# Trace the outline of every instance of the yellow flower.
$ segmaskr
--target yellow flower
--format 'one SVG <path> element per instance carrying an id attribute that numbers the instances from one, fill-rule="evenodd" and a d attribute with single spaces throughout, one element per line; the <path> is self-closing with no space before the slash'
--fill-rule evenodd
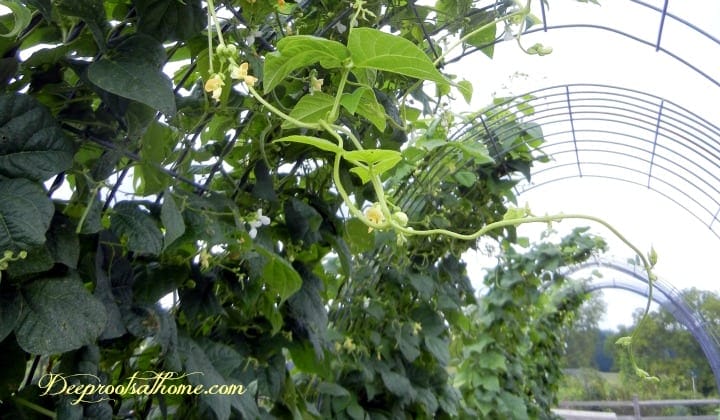
<path id="1" fill-rule="evenodd" d="M 244 61 L 240 66 L 231 66 L 231 78 L 245 82 L 248 86 L 253 87 L 258 80 L 255 76 L 248 75 L 249 63 Z"/>
<path id="2" fill-rule="evenodd" d="M 351 338 L 347 337 L 343 343 L 342 348 L 350 352 L 352 352 L 356 349 L 356 345 L 353 342 Z"/>
<path id="3" fill-rule="evenodd" d="M 283 0 L 277 0 L 277 3 L 279 7 L 281 7 L 285 6 L 285 1 Z"/>
<path id="4" fill-rule="evenodd" d="M 201 269 L 205 270 L 205 269 L 209 268 L 209 265 L 211 256 L 209 252 L 205 249 L 202 249 L 199 255 L 200 265 Z"/>
<path id="5" fill-rule="evenodd" d="M 214 74 L 205 82 L 204 88 L 206 92 L 211 92 L 214 100 L 219 100 L 222 93 L 222 87 L 224 86 L 224 82 L 219 74 Z"/>
<path id="6" fill-rule="evenodd" d="M 310 83 L 310 92 L 312 93 L 321 91 L 323 85 L 324 79 L 318 79 L 312 75 Z"/>
<path id="7" fill-rule="evenodd" d="M 372 223 L 377 224 L 382 224 L 385 219 L 382 211 L 378 205 L 373 205 L 365 210 L 365 215 L 368 220 Z M 371 232 L 373 228 L 371 226 L 368 230 L 368 232 Z"/>

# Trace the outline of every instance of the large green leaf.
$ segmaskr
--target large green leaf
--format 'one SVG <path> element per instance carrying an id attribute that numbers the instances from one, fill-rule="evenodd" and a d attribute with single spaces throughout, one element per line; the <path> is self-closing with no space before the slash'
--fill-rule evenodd
<path id="1" fill-rule="evenodd" d="M 268 287 L 268 292 L 276 294 L 280 297 L 281 302 L 286 300 L 300 289 L 302 285 L 302 280 L 299 274 L 287 261 L 276 254 L 261 247 L 256 247 L 257 251 L 269 259 L 263 270 L 263 279 Z"/>
<path id="2" fill-rule="evenodd" d="M 47 108 L 30 96 L 22 94 L 5 94 L 0 96 L 0 176 L 15 178 L 22 177 L 40 181 L 48 178 L 71 167 L 73 156 L 73 144 L 63 133 Z"/>
<path id="3" fill-rule="evenodd" d="M 415 396 L 416 392 L 409 380 L 406 376 L 387 370 L 380 371 L 382 380 L 384 384 L 390 392 L 398 396 L 408 398 L 412 398 Z"/>
<path id="4" fill-rule="evenodd" d="M 305 95 L 299 100 L 290 113 L 290 117 L 305 123 L 316 123 L 321 120 L 325 120 L 330 123 L 334 121 L 327 121 L 328 115 L 334 104 L 334 99 L 332 96 L 319 92 L 309 95 Z M 289 121 L 284 121 L 281 128 L 290 128 L 297 126 Z"/>
<path id="5" fill-rule="evenodd" d="M 28 180 L 22 179 L 0 180 L 0 250 L 11 250 L 16 251 L 44 244 L 46 240 L 45 234 L 50 225 L 54 210 L 51 200 L 47 197 L 43 188 L 39 185 Z"/>
<path id="6" fill-rule="evenodd" d="M 264 76 L 263 83 L 265 93 L 268 93 L 292 72 L 297 69 L 308 66 L 319 62 L 321 66 L 328 69 L 341 67 L 350 54 L 347 48 L 338 42 L 322 38 L 304 35 L 284 37 L 278 43 L 276 51 L 267 55 L 264 65 Z"/>
<path id="7" fill-rule="evenodd" d="M 157 255 L 162 251 L 163 238 L 162 234 L 155 221 L 148 213 L 140 209 L 137 203 L 126 201 L 118 203 L 114 208 L 110 217 L 111 224 L 110 228 L 120 239 L 125 241 L 129 250 L 137 253 L 144 254 Z"/>
<path id="8" fill-rule="evenodd" d="M 39 279 L 22 288 L 22 310 L 20 318 L 15 328 L 15 334 L 19 345 L 28 353 L 47 355 L 67 352 L 95 342 L 105 327 L 106 313 L 103 304 L 93 297 L 84 286 L 77 274 L 72 273 L 62 278 Z"/>
<path id="9" fill-rule="evenodd" d="M 188 382 L 194 386 L 201 386 L 208 391 L 212 386 L 229 385 L 242 385 L 247 388 L 248 384 L 233 380 L 229 378 L 230 373 L 240 367 L 243 362 L 241 355 L 231 347 L 223 344 L 206 341 L 198 342 L 184 335 L 178 335 L 178 347 Z M 259 418 L 258 408 L 249 392 L 245 392 L 241 395 L 233 394 L 224 395 L 207 393 L 200 395 L 200 399 L 214 414 L 216 419 L 221 420 L 229 419 L 233 408 L 242 414 L 242 418 Z"/>
<path id="10" fill-rule="evenodd" d="M 404 38 L 386 33 L 370 28 L 354 28 L 349 35 L 348 45 L 352 58 L 354 68 L 370 68 L 441 83 L 449 83 L 437 69 L 432 62 L 422 50 L 410 41 Z"/>
<path id="11" fill-rule="evenodd" d="M 154 108 L 167 115 L 174 115 L 176 111 L 175 97 L 172 84 L 169 78 L 160 68 L 164 60 L 164 50 L 161 43 L 146 35 L 136 34 L 123 41 L 117 48 L 89 66 L 87 72 L 87 76 L 91 83 L 104 90 L 113 94 L 139 102 Z"/>
<path id="12" fill-rule="evenodd" d="M 200 0 L 188 0 L 184 1 L 170 0 L 144 0 L 133 2 L 138 16 L 138 31 L 152 36 L 160 41 L 173 40 L 185 40 L 200 32 L 207 23 L 207 14 L 203 9 Z"/>

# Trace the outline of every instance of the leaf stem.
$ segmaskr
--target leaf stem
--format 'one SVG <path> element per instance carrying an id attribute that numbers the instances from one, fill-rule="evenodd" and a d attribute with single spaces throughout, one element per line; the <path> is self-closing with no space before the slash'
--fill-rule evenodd
<path id="1" fill-rule="evenodd" d="M 350 71 L 350 67 L 346 66 L 343 70 L 338 88 L 333 105 L 332 109 L 328 115 L 328 120 L 332 123 L 338 118 L 339 114 L 339 110 L 340 104 L 344 90 L 348 77 Z"/>

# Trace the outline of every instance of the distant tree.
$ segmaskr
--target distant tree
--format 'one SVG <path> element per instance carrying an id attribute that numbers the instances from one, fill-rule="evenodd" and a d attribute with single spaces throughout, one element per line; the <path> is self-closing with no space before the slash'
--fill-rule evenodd
<path id="1" fill-rule="evenodd" d="M 588 367 L 599 368 L 596 355 L 598 347 L 602 347 L 600 338 L 601 334 L 599 327 L 599 323 L 606 310 L 606 305 L 602 298 L 602 293 L 595 293 L 589 295 L 576 314 L 571 325 L 566 331 L 566 352 L 565 359 L 566 367 L 571 368 L 584 368 Z"/>
<path id="2" fill-rule="evenodd" d="M 652 374 L 661 378 L 659 383 L 650 383 L 639 381 L 633 371 L 625 353 L 613 344 L 618 337 L 625 335 L 640 324 L 640 312 L 634 313 L 634 325 L 626 329 L 622 327 L 617 334 L 608 337 L 606 348 L 615 353 L 615 368 L 619 370 L 624 384 L 636 389 L 636 393 L 653 397 L 708 396 L 717 392 L 713 373 L 699 344 L 688 329 L 676 320 L 670 312 L 664 309 L 651 312 L 643 323 L 634 341 L 639 363 Z M 720 323 L 720 298 L 714 292 L 697 290 L 693 288 L 683 292 L 686 301 L 691 308 L 698 310 L 705 321 L 705 326 L 712 332 L 717 331 L 717 327 Z"/>

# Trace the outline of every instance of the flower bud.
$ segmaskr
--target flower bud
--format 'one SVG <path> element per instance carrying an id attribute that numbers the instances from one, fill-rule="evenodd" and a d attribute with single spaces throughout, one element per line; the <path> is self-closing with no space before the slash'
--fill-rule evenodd
<path id="1" fill-rule="evenodd" d="M 408 217 L 404 212 L 400 211 L 396 212 L 392 215 L 394 221 L 399 224 L 399 225 L 404 227 L 407 225 L 408 221 Z"/>

